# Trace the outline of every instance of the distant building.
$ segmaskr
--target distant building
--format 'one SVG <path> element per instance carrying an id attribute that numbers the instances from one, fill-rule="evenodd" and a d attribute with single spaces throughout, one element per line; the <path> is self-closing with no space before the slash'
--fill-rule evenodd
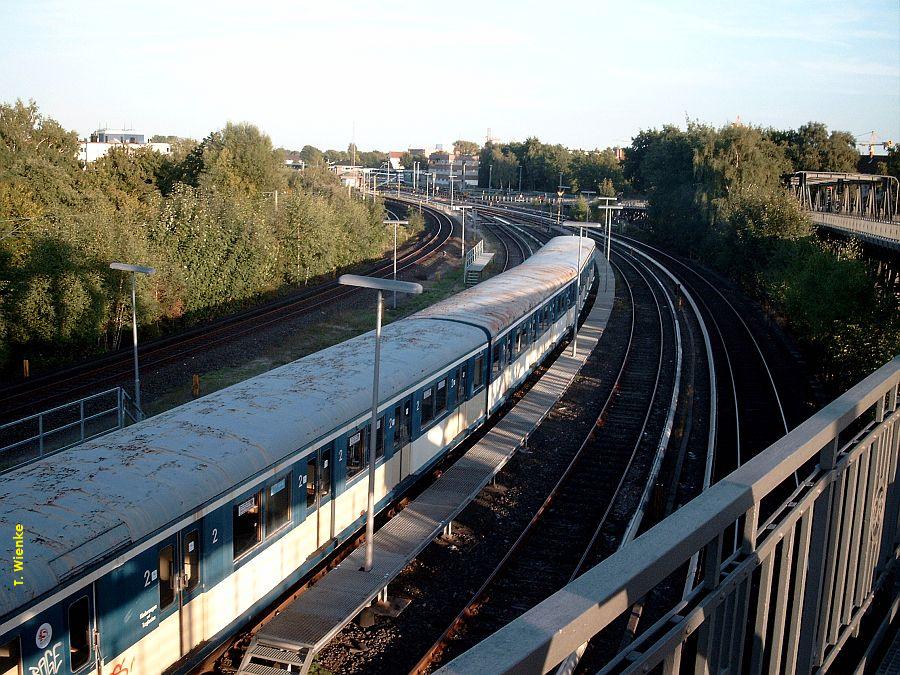
<path id="1" fill-rule="evenodd" d="M 390 168 L 395 171 L 399 171 L 403 167 L 402 162 L 402 158 L 405 153 L 398 151 L 390 151 L 388 154 L 388 160 L 390 164 Z"/>
<path id="2" fill-rule="evenodd" d="M 304 169 L 306 164 L 302 159 L 285 159 L 284 162 L 286 167 L 290 169 L 300 171 Z"/>
<path id="3" fill-rule="evenodd" d="M 434 152 L 429 158 L 429 172 L 435 173 L 435 184 L 439 186 L 445 186 L 449 187 L 451 170 L 457 186 L 464 184 L 469 187 L 478 187 L 479 159 L 478 155 L 456 155 L 451 152 Z"/>
<path id="4" fill-rule="evenodd" d="M 169 143 L 152 143 L 146 142 L 144 134 L 137 133 L 133 130 L 103 128 L 97 130 L 90 135 L 89 140 L 81 140 L 79 158 L 86 163 L 90 163 L 103 156 L 113 147 L 123 147 L 129 149 L 148 148 L 165 155 L 171 154 L 171 147 Z"/>
<path id="5" fill-rule="evenodd" d="M 338 165 L 336 164 L 329 167 L 338 177 L 343 185 L 347 186 L 358 187 L 362 186 L 363 182 L 362 177 L 366 170 L 363 167 L 354 165 Z"/>

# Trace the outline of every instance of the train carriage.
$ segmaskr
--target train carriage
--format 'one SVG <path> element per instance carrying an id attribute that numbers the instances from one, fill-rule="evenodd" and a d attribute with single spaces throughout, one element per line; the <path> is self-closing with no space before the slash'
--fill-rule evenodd
<path id="1" fill-rule="evenodd" d="M 123 429 L 8 472 L 0 485 L 0 531 L 12 533 L 22 525 L 23 570 L 4 576 L 0 601 L 0 673 L 150 673 L 191 667 L 362 527 L 366 507 L 372 362 L 371 333 L 350 340 Z M 577 238 L 557 237 L 521 265 L 384 329 L 376 446 L 376 499 L 379 510 L 397 498 L 424 472 L 484 422 L 561 339 L 574 320 Z M 583 239 L 582 290 L 590 285 L 593 240 Z"/>

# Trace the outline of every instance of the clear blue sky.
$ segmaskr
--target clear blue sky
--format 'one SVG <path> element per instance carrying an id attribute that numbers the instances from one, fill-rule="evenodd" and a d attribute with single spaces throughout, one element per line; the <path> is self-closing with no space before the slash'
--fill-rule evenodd
<path id="1" fill-rule="evenodd" d="M 34 98 L 43 112 L 85 135 L 99 125 L 128 125 L 149 133 L 171 133 L 199 138 L 228 121 L 253 121 L 283 146 L 347 147 L 354 123 L 360 148 L 396 149 L 466 138 L 483 142 L 488 127 L 502 140 L 537 137 L 577 148 L 627 143 L 637 130 L 666 123 L 683 124 L 686 116 L 719 125 L 734 120 L 790 128 L 812 119 L 858 134 L 872 130 L 900 142 L 900 4 L 895 0 L 849 2 L 845 0 L 724 2 L 661 2 L 592 0 L 587 2 L 346 0 L 275 2 L 168 0 L 133 2 L 0 0 L 0 101 Z"/>

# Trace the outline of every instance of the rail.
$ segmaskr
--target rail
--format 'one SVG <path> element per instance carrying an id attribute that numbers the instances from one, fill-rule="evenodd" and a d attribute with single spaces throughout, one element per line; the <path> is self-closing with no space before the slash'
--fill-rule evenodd
<path id="1" fill-rule="evenodd" d="M 602 672 L 646 672 L 661 665 L 665 673 L 679 673 L 683 662 L 697 672 L 809 672 L 830 667 L 846 641 L 860 630 L 860 623 L 879 591 L 890 586 L 898 554 L 898 517 L 900 513 L 900 489 L 896 485 L 900 423 L 898 404 L 900 357 L 895 358 L 751 460 L 622 549 L 443 668 L 444 673 L 546 672 L 614 621 L 699 553 L 703 556 L 704 580 L 682 601 L 677 601 L 650 627 L 617 655 Z M 737 526 L 742 546 L 722 561 L 723 544 Z M 803 478 L 795 485 L 795 471 Z"/>
<path id="2" fill-rule="evenodd" d="M 116 387 L 46 410 L 0 425 L 0 474 L 59 451 L 66 449 L 123 427 L 130 423 L 138 420 L 141 416 L 130 395 L 121 387 Z"/>

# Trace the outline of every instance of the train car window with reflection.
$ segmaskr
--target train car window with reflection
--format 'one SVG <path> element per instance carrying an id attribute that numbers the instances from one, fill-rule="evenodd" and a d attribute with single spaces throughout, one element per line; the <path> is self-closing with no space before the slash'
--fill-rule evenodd
<path id="1" fill-rule="evenodd" d="M 235 560 L 253 548 L 261 542 L 261 492 L 257 492 L 233 507 L 233 556 Z"/>
<path id="2" fill-rule="evenodd" d="M 291 516 L 290 506 L 291 502 L 291 473 L 289 473 L 268 487 L 266 509 L 266 534 L 274 533 L 290 522 Z"/>

